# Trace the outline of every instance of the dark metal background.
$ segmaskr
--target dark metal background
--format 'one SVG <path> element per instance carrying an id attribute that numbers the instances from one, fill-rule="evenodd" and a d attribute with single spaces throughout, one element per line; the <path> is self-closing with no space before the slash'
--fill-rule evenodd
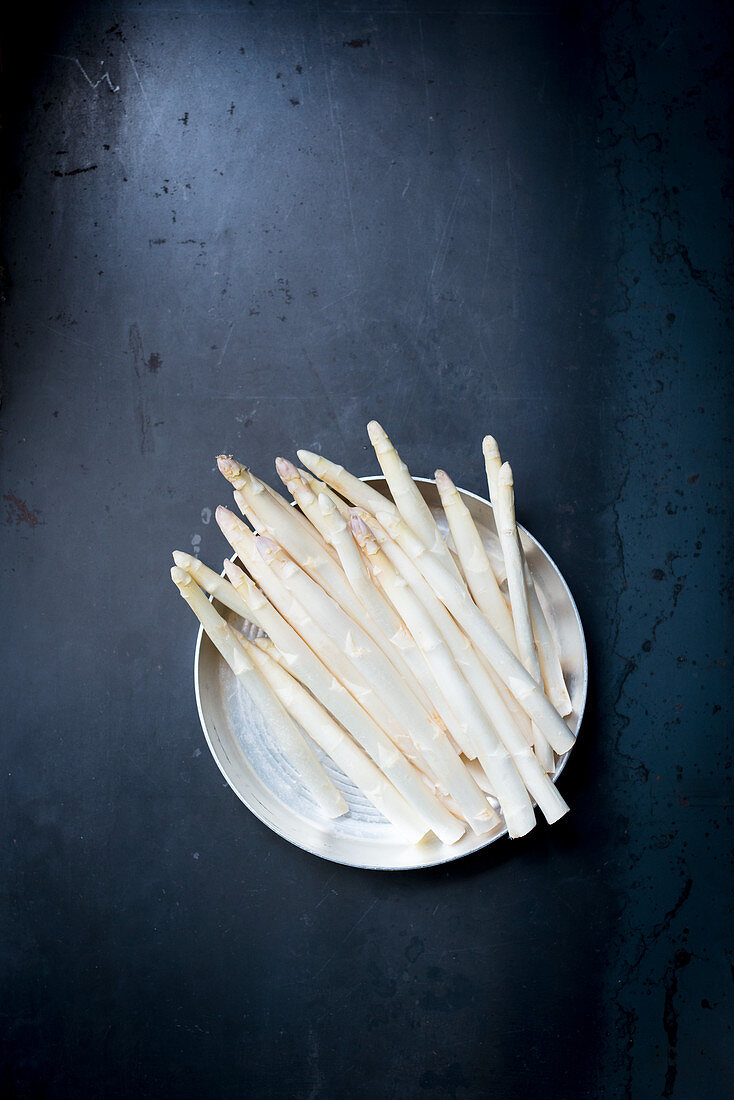
<path id="1" fill-rule="evenodd" d="M 15 1096 L 327 1097 L 721 1097 L 731 1088 L 731 986 L 726 934 L 732 811 L 727 769 L 731 708 L 726 562 L 730 467 L 722 451 L 728 428 L 727 226 L 731 27 L 719 3 L 627 4 L 214 3 L 64 4 L 4 30 L 4 384 L 2 408 L 3 737 L 4 1090 Z M 272 458 L 304 446 L 337 458 L 359 474 L 377 471 L 363 428 L 372 415 L 382 420 L 416 475 L 444 466 L 467 489 L 484 492 L 480 438 L 492 430 L 515 469 L 520 517 L 560 565 L 578 602 L 590 647 L 592 694 L 582 737 L 560 784 L 574 811 L 561 824 L 439 870 L 389 876 L 321 863 L 269 833 L 225 787 L 198 729 L 190 675 L 196 626 L 167 578 L 171 548 L 193 549 L 216 568 L 227 548 L 210 515 L 229 495 L 213 456 L 230 450 L 275 484 Z"/>

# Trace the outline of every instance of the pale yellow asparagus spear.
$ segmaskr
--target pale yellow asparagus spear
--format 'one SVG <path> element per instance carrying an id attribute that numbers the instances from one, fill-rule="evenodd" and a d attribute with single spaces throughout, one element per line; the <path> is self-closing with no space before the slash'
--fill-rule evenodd
<path id="1" fill-rule="evenodd" d="M 494 626 L 507 646 L 517 654 L 517 647 L 512 616 L 505 602 L 481 538 L 470 512 L 449 476 L 442 470 L 435 470 L 435 478 L 442 504 L 469 589 L 476 603 Z"/>
<path id="2" fill-rule="evenodd" d="M 495 497 L 493 502 L 497 527 L 503 555 L 519 657 L 524 667 L 538 684 L 543 685 L 542 675 L 533 633 L 524 573 L 524 561 L 515 516 L 515 510 L 512 471 L 509 463 L 503 463 L 496 480 Z M 539 760 L 548 772 L 552 771 L 554 764 L 553 756 L 545 739 L 535 723 L 533 727 L 533 736 Z"/>
<path id="3" fill-rule="evenodd" d="M 271 602 L 334 676 L 378 723 L 412 764 L 418 768 L 435 787 L 436 777 L 420 750 L 383 698 L 346 649 L 335 642 L 324 627 L 289 590 L 271 563 L 266 562 L 257 549 L 261 536 L 255 537 L 234 514 L 221 507 L 216 512 L 217 523 L 253 577 Z"/>
<path id="4" fill-rule="evenodd" d="M 236 634 L 221 617 L 188 572 L 175 565 L 171 570 L 171 576 L 181 595 L 189 605 L 204 629 L 264 719 L 267 729 L 298 773 L 301 780 L 328 816 L 337 817 L 347 812 L 348 807 L 343 797 L 333 784 L 288 714 L 261 677 Z"/>
<path id="5" fill-rule="evenodd" d="M 472 731 L 477 756 L 493 787 L 511 837 L 522 836 L 534 827 L 535 817 L 526 789 L 513 762 L 486 714 L 459 670 L 446 643 L 426 609 L 408 584 L 377 544 L 365 522 L 355 514 L 351 522 L 355 538 L 365 554 L 375 577 L 409 629 L 431 666 L 437 681 L 443 685 L 457 715 Z"/>
<path id="6" fill-rule="evenodd" d="M 369 683 L 373 683 L 392 714 L 408 733 L 432 771 L 443 783 L 474 831 L 480 836 L 496 825 L 496 817 L 483 794 L 469 775 L 456 752 L 452 749 L 439 725 L 424 710 L 406 682 L 401 678 L 367 633 L 332 599 L 271 540 L 258 538 L 258 549 L 266 561 L 313 620 L 319 622 L 341 650 L 348 655 Z"/>
<path id="7" fill-rule="evenodd" d="M 291 716 L 352 781 L 382 814 L 397 827 L 410 842 L 417 842 L 424 833 L 423 826 L 416 826 L 415 814 L 405 800 L 359 745 L 350 738 L 323 705 L 269 654 L 266 648 L 252 643 L 245 643 L 248 653 Z"/>
<path id="8" fill-rule="evenodd" d="M 482 447 L 485 464 L 486 475 L 490 497 L 490 501 L 494 509 L 497 492 L 497 481 L 502 462 L 496 439 L 492 435 L 487 435 L 483 440 Z"/>
<path id="9" fill-rule="evenodd" d="M 527 560 L 524 560 L 524 570 L 531 621 L 536 642 L 541 671 L 547 694 L 561 716 L 565 717 L 572 713 L 573 708 L 565 681 L 558 651 L 547 620 L 542 608 Z"/>
<path id="10" fill-rule="evenodd" d="M 492 666 L 530 717 L 538 726 L 554 750 L 560 754 L 569 750 L 575 742 L 571 731 L 545 695 L 542 688 L 525 669 L 461 586 L 442 567 L 431 554 L 426 553 L 419 540 L 404 531 L 401 535 L 403 549 L 410 565 L 419 569 L 428 585 L 468 636 L 486 656 Z"/>
<path id="11" fill-rule="evenodd" d="M 465 833 L 464 825 L 444 808 L 429 790 L 418 772 L 403 755 L 374 720 L 336 679 L 256 587 L 234 563 L 225 560 L 225 570 L 229 578 L 251 608 L 282 655 L 290 672 L 299 679 L 349 732 L 404 797 L 416 816 L 416 822 L 423 822 L 424 831 L 433 830 L 444 843 L 453 844 Z"/>
<path id="12" fill-rule="evenodd" d="M 494 730 L 509 753 L 528 791 L 551 824 L 568 810 L 568 806 L 548 778 L 525 738 L 518 728 L 492 680 L 487 674 L 471 650 L 462 666 L 477 699 L 481 702 Z M 404 553 L 399 557 L 405 578 L 410 585 L 415 574 L 414 559 L 422 569 L 430 562 L 430 567 L 426 571 L 426 578 L 433 574 L 431 583 L 435 586 L 435 577 L 446 578 L 454 591 L 461 592 L 466 606 L 471 608 L 482 621 L 487 622 L 464 589 L 454 581 L 429 552 L 420 546 L 418 539 L 411 535 L 410 561 Z M 436 598 L 424 582 L 415 586 L 427 612 L 434 607 Z M 475 737 L 478 757 L 491 782 L 495 781 L 482 758 L 478 738 Z M 395 546 L 387 540 L 384 547 L 388 553 Z M 510 655 L 512 660 L 521 668 L 514 655 Z M 499 638 L 499 645 L 508 652 Z"/>
<path id="13" fill-rule="evenodd" d="M 460 729 L 460 725 L 439 687 L 425 659 L 405 625 L 378 586 L 374 584 L 365 566 L 364 559 L 355 542 L 351 529 L 328 496 L 320 492 L 318 500 L 324 518 L 329 539 L 336 550 L 345 573 L 357 597 L 387 640 L 388 651 L 380 645 L 400 671 L 409 679 L 413 676 L 422 689 L 424 705 L 429 712 L 435 711 L 449 732 Z M 370 630 L 379 645 L 381 640 Z M 395 652 L 400 660 L 395 661 Z"/>
<path id="14" fill-rule="evenodd" d="M 297 468 L 297 472 L 302 479 L 311 489 L 313 493 L 317 496 L 322 493 L 326 495 L 332 502 L 342 516 L 348 521 L 349 517 L 349 506 L 332 488 L 308 471 L 301 468 Z"/>
<path id="15" fill-rule="evenodd" d="M 242 617 L 247 617 L 247 610 L 240 596 L 228 580 L 215 572 L 190 554 L 178 550 L 173 552 L 173 558 L 176 565 L 188 572 L 205 591 L 216 598 L 219 602 Z"/>
<path id="16" fill-rule="evenodd" d="M 409 471 L 387 434 L 379 423 L 373 420 L 367 424 L 368 434 L 398 510 L 405 522 L 428 550 L 435 554 L 457 581 L 464 583 L 431 512 Z"/>
<path id="17" fill-rule="evenodd" d="M 283 510 L 288 509 L 291 513 L 290 517 L 285 517 L 283 521 L 290 526 L 297 525 L 301 527 L 304 533 L 313 534 L 309 521 L 299 513 L 293 510 L 287 502 L 265 482 L 253 475 L 249 469 L 230 456 L 218 455 L 217 460 L 218 469 L 230 483 L 234 491 L 243 492 L 247 490 L 248 503 L 255 507 L 255 501 L 262 493 L 268 498 L 270 507 L 267 514 L 269 519 L 278 514 L 277 509 Z M 270 533 L 267 529 L 262 533 Z"/>
<path id="18" fill-rule="evenodd" d="M 323 517 L 318 506 L 317 497 L 308 484 L 303 480 L 294 464 L 279 456 L 275 461 L 276 470 L 281 480 L 303 513 L 319 533 L 328 545 L 329 540 L 324 527 Z"/>
<path id="19" fill-rule="evenodd" d="M 353 475 L 342 466 L 334 463 L 323 457 L 306 450 L 299 450 L 297 453 L 300 460 L 306 468 L 329 485 L 353 504 L 372 513 L 377 509 L 398 512 L 393 502 L 366 483 Z"/>

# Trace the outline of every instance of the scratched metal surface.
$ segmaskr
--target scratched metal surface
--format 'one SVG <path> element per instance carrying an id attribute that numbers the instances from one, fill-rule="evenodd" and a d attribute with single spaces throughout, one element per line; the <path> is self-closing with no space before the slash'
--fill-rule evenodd
<path id="1" fill-rule="evenodd" d="M 718 3 L 504 4 L 314 4 L 206 2 L 115 6 L 82 0 L 5 30 L 4 101 L 2 501 L 3 835 L 3 1086 L 11 1096 L 444 1096 L 649 1097 L 725 1096 L 731 1089 L 731 1001 L 726 931 L 730 917 L 730 613 L 725 566 L 731 497 L 724 448 L 727 429 L 727 167 L 730 24 Z M 388 876 L 327 865 L 275 837 L 232 797 L 204 746 L 189 681 L 195 626 L 167 579 L 169 549 L 179 545 L 217 567 L 225 549 L 211 512 L 229 497 L 214 468 L 214 454 L 232 450 L 273 481 L 271 457 L 304 446 L 335 456 L 360 474 L 375 472 L 363 426 L 371 415 L 384 421 L 417 476 L 444 465 L 466 489 L 484 493 L 478 441 L 491 429 L 515 466 L 520 518 L 557 561 L 578 603 L 589 646 L 591 691 L 583 735 L 563 777 L 569 818 L 445 868 Z"/>

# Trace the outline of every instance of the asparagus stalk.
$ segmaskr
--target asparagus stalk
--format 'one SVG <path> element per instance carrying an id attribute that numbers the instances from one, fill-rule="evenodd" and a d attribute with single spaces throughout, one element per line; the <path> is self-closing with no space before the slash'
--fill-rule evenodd
<path id="1" fill-rule="evenodd" d="M 394 824 L 409 841 L 417 842 L 424 833 L 423 826 L 417 823 L 412 809 L 365 752 L 349 737 L 322 704 L 312 695 L 272 657 L 264 647 L 251 643 L 246 643 L 247 652 L 286 709 L 311 738 L 342 770 L 385 817 Z"/>
<path id="2" fill-rule="evenodd" d="M 188 572 L 175 565 L 171 570 L 172 579 L 198 619 L 206 633 L 218 650 L 263 717 L 268 730 L 297 771 L 304 785 L 329 817 L 337 817 L 347 812 L 348 807 L 343 797 L 333 784 L 283 706 L 264 682 L 235 633 L 221 617 Z"/>
<path id="3" fill-rule="evenodd" d="M 330 499 L 344 519 L 348 521 L 349 517 L 349 505 L 335 492 L 324 482 L 317 478 L 310 472 L 301 468 L 297 468 L 298 473 L 301 478 L 311 489 L 317 497 L 321 494 L 325 494 Z"/>
<path id="4" fill-rule="evenodd" d="M 524 561 L 515 516 L 515 510 L 512 471 L 509 463 L 504 463 L 497 474 L 494 488 L 495 496 L 493 502 L 497 527 L 504 559 L 511 607 L 519 656 L 526 670 L 538 684 L 543 684 L 542 675 L 533 633 L 524 573 Z M 537 754 L 547 771 L 552 771 L 554 764 L 553 757 L 542 731 L 534 723 L 533 734 Z M 497 461 L 492 456 L 493 471 Z"/>
<path id="5" fill-rule="evenodd" d="M 191 555 L 178 550 L 173 552 L 173 558 L 176 565 L 189 573 L 206 592 L 213 596 L 222 604 L 243 618 L 249 617 L 247 609 L 238 593 L 227 579 L 221 576 Z"/>
<path id="6" fill-rule="evenodd" d="M 496 439 L 492 435 L 488 435 L 483 439 L 482 446 L 486 473 L 490 497 L 490 501 L 494 510 L 497 493 L 497 481 L 502 462 Z"/>
<path id="7" fill-rule="evenodd" d="M 535 585 L 526 560 L 524 560 L 524 572 L 533 632 L 536 640 L 538 656 L 542 675 L 548 696 L 561 716 L 565 717 L 572 713 L 573 708 L 565 681 L 557 648 L 553 639 L 548 622 L 542 609 Z"/>
<path id="8" fill-rule="evenodd" d="M 406 523 L 428 550 L 434 553 L 459 583 L 463 581 L 432 515 L 408 469 L 387 434 L 378 422 L 372 420 L 367 426 L 368 434 L 398 510 Z"/>
<path id="9" fill-rule="evenodd" d="M 459 654 L 460 665 L 477 700 L 482 704 L 491 728 L 509 753 L 529 793 L 535 800 L 549 823 L 554 822 L 568 810 L 566 803 L 548 778 L 525 738 L 519 729 L 492 679 L 486 672 L 474 652 L 469 648 L 462 661 Z M 429 560 L 435 571 L 448 576 L 427 550 L 417 551 L 418 540 L 413 537 L 412 553 L 417 555 L 419 564 Z M 417 586 L 424 609 L 429 613 L 436 599 L 424 583 Z M 491 782 L 493 778 L 482 755 L 480 743 L 475 734 L 478 758 Z M 464 590 L 449 577 L 450 582 L 459 591 L 463 591 L 467 605 L 475 609 L 478 615 L 483 618 Z M 413 567 L 408 569 L 403 561 L 402 568 L 410 577 L 403 577 L 410 586 Z M 385 542 L 385 549 L 389 552 L 391 543 Z M 405 555 L 401 554 L 399 560 L 405 559 Z"/>
<path id="10" fill-rule="evenodd" d="M 224 534 L 258 584 L 279 612 L 342 685 L 376 721 L 408 759 L 436 786 L 436 776 L 414 741 L 360 667 L 353 654 L 335 642 L 316 616 L 311 615 L 284 582 L 283 577 L 273 566 L 277 556 L 268 561 L 258 550 L 263 541 L 277 548 L 276 544 L 262 536 L 255 537 L 243 523 L 227 509 L 219 508 L 216 514 L 217 521 Z"/>
<path id="11" fill-rule="evenodd" d="M 390 511 L 397 515 L 398 511 L 393 503 L 367 483 L 363 482 L 341 466 L 323 457 L 306 450 L 298 450 L 297 456 L 307 469 L 334 489 L 354 505 L 369 512 L 382 511 Z"/>
<path id="12" fill-rule="evenodd" d="M 317 497 L 309 485 L 303 480 L 294 464 L 279 456 L 275 461 L 276 471 L 298 506 L 327 544 L 329 544 L 329 539 L 324 526 L 323 516 L 318 506 Z"/>
<path id="13" fill-rule="evenodd" d="M 535 818 L 527 792 L 507 751 L 500 741 L 492 724 L 459 670 L 444 639 L 420 600 L 377 543 L 367 525 L 360 516 L 354 515 L 351 522 L 354 535 L 367 558 L 374 576 L 405 622 L 432 668 L 437 681 L 445 686 L 457 715 L 472 732 L 476 753 L 498 799 L 510 836 L 521 836 L 533 829 Z"/>
<path id="14" fill-rule="evenodd" d="M 224 566 L 228 577 L 248 605 L 253 611 L 280 652 L 290 672 L 301 681 L 364 749 L 410 805 L 426 831 L 430 829 L 446 844 L 454 844 L 465 832 L 463 824 L 448 811 L 430 791 L 417 771 L 396 747 L 372 717 L 334 677 L 300 637 L 235 563 L 225 560 Z"/>
<path id="15" fill-rule="evenodd" d="M 249 469 L 230 456 L 218 455 L 217 460 L 218 469 L 230 483 L 235 491 L 244 493 L 248 503 L 256 511 L 256 502 L 261 494 L 268 498 L 269 507 L 267 515 L 270 520 L 278 514 L 277 510 L 290 512 L 289 516 L 281 515 L 281 520 L 291 528 L 294 524 L 300 526 L 303 532 L 313 537 L 314 533 L 308 520 L 298 512 L 294 511 L 286 501 L 266 483 L 253 475 Z"/>
<path id="16" fill-rule="evenodd" d="M 442 470 L 435 470 L 435 480 L 468 587 L 476 603 L 498 632 L 507 646 L 517 654 L 517 645 L 512 617 L 502 594 L 481 538 L 470 512 L 449 476 Z"/>
<path id="17" fill-rule="evenodd" d="M 404 556 L 412 566 L 415 561 L 429 587 L 478 648 L 483 651 L 490 663 L 529 716 L 535 722 L 554 750 L 560 754 L 570 750 L 575 740 L 568 727 L 545 695 L 542 689 L 502 640 L 486 618 L 473 602 L 466 591 L 441 566 L 411 533 L 403 530 L 401 537 Z"/>
<path id="18" fill-rule="evenodd" d="M 365 631 L 294 562 L 287 559 L 278 546 L 270 540 L 259 538 L 258 550 L 314 621 L 318 621 L 363 673 L 366 680 L 379 686 L 379 694 L 399 723 L 409 734 L 433 773 L 439 777 L 474 831 L 480 836 L 496 825 L 496 816 L 437 723 L 426 714 L 416 697 Z"/>

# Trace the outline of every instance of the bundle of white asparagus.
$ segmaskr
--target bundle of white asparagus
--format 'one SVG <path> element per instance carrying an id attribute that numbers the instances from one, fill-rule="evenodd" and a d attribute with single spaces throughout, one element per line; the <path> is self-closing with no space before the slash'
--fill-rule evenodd
<path id="1" fill-rule="evenodd" d="M 289 760 L 321 813 L 333 818 L 349 812 L 347 802 L 327 774 L 312 746 L 318 746 L 409 843 L 433 835 L 449 846 L 470 830 L 480 837 L 496 830 L 502 819 L 511 838 L 527 834 L 535 824 L 534 804 L 551 824 L 569 810 L 551 779 L 558 758 L 575 742 L 565 719 L 572 710 L 555 641 L 524 556 L 516 524 L 512 472 L 490 435 L 483 440 L 483 454 L 505 572 L 495 570 L 468 508 L 447 473 L 438 469 L 434 475 L 450 534 L 449 547 L 415 482 L 382 427 L 373 420 L 367 430 L 393 500 L 333 462 L 305 450 L 297 453 L 305 469 L 278 457 L 275 469 L 297 505 L 293 506 L 230 456 L 218 456 L 218 467 L 233 487 L 236 506 L 247 522 L 220 506 L 215 518 L 234 552 L 221 576 L 190 555 L 176 550 L 172 579 L 263 718 L 270 737 Z M 244 621 L 239 631 L 220 614 L 205 593 Z"/>

